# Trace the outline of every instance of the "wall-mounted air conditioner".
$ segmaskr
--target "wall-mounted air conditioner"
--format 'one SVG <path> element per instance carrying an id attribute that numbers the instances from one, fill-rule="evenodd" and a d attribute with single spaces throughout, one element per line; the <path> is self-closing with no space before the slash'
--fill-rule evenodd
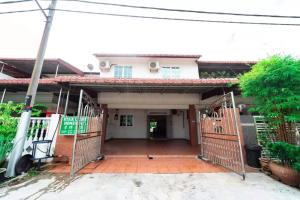
<path id="1" fill-rule="evenodd" d="M 157 72 L 159 69 L 160 68 L 159 63 L 158 61 L 153 61 L 149 62 L 149 65 L 148 65 L 150 72 Z"/>
<path id="2" fill-rule="evenodd" d="M 99 69 L 102 71 L 109 71 L 111 67 L 110 62 L 107 60 L 102 60 L 104 61 L 100 61 L 99 65 Z"/>

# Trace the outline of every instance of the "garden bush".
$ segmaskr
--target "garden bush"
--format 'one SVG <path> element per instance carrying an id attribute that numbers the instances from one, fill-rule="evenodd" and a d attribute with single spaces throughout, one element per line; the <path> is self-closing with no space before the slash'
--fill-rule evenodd
<path id="1" fill-rule="evenodd" d="M 20 117 L 23 107 L 24 109 L 24 104 L 18 104 L 11 102 L 7 102 L 9 103 L 4 103 L 0 104 L 0 166 L 2 166 L 5 161 L 7 156 L 12 149 L 13 147 L 13 140 L 15 137 L 17 131 L 18 121 L 18 117 Z M 38 104 L 32 108 L 32 117 L 36 117 L 40 116 L 43 111 L 47 109 L 47 107 L 41 104 Z"/>
<path id="2" fill-rule="evenodd" d="M 270 128 L 271 129 L 276 131 L 279 140 L 289 142 L 289 133 L 293 130 L 291 124 L 300 121 L 300 59 L 294 58 L 290 56 L 285 56 L 275 55 L 260 61 L 253 66 L 251 70 L 240 77 L 240 87 L 241 87 L 243 96 L 248 97 L 253 97 L 253 106 L 250 111 L 258 112 L 260 115 L 264 116 Z"/>
<path id="3" fill-rule="evenodd" d="M 286 143 L 287 142 L 277 141 L 279 142 L 269 143 L 267 146 L 268 151 L 270 152 L 270 156 L 274 159 L 278 160 L 280 163 L 282 165 L 291 167 L 297 171 L 300 172 L 300 147 L 298 146 Z"/>

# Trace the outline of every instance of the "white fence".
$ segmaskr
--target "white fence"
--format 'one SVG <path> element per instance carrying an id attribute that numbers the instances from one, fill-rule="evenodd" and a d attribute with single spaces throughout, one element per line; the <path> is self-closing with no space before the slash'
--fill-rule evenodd
<path id="1" fill-rule="evenodd" d="M 56 141 L 56 137 L 59 130 L 59 123 L 60 115 L 58 114 L 54 114 L 50 116 L 52 117 L 33 117 L 31 118 L 31 122 L 29 128 L 29 132 L 24 145 L 23 155 L 28 154 L 32 154 L 33 146 L 33 142 L 36 141 L 49 140 L 53 140 L 51 145 L 50 154 L 51 155 L 55 154 L 54 153 Z M 45 151 L 44 147 L 43 149 L 37 149 L 36 153 L 36 157 L 43 157 L 42 155 Z"/>

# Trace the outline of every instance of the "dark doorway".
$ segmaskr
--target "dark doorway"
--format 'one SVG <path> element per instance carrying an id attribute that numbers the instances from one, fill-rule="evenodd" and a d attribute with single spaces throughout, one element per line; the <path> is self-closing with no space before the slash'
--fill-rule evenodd
<path id="1" fill-rule="evenodd" d="M 167 137 L 167 116 L 163 115 L 149 115 L 148 118 L 148 131 L 150 138 L 155 139 L 166 139 Z"/>

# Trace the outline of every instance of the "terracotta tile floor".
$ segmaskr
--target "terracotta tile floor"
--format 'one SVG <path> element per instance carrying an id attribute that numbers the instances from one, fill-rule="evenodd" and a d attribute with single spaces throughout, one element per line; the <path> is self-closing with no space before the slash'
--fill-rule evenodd
<path id="1" fill-rule="evenodd" d="M 226 172 L 230 171 L 220 166 L 203 161 L 196 158 L 200 151 L 198 147 L 192 147 L 187 140 L 182 140 L 152 141 L 150 140 L 112 140 L 105 142 L 104 149 L 105 160 L 96 162 L 92 162 L 82 169 L 79 173 L 203 173 Z M 57 173 L 70 173 L 70 165 L 59 165 L 50 170 L 50 172 Z M 253 168 L 246 166 L 246 171 L 251 172 L 258 171 Z M 146 155 L 150 155 L 154 159 L 148 159 Z"/>
<path id="2" fill-rule="evenodd" d="M 151 160 L 146 157 L 118 157 L 120 158 L 112 157 L 106 157 L 105 160 L 90 163 L 84 168 L 79 173 L 203 173 L 224 172 L 228 172 L 228 170 L 220 166 L 214 165 L 201 160 L 195 158 L 185 157 L 178 158 L 174 157 L 155 157 Z M 70 169 L 70 166 L 62 165 L 54 168 L 50 170 L 50 172 L 57 173 L 69 173 Z"/>
<path id="3" fill-rule="evenodd" d="M 131 140 L 113 139 L 105 142 L 104 147 L 104 155 L 135 155 L 133 156 L 140 155 L 148 155 L 146 154 L 153 155 L 195 155 L 199 154 L 200 150 L 197 146 L 195 147 L 191 146 L 187 140 L 163 140 L 159 141 L 155 140 L 156 141 L 150 140 Z"/>

